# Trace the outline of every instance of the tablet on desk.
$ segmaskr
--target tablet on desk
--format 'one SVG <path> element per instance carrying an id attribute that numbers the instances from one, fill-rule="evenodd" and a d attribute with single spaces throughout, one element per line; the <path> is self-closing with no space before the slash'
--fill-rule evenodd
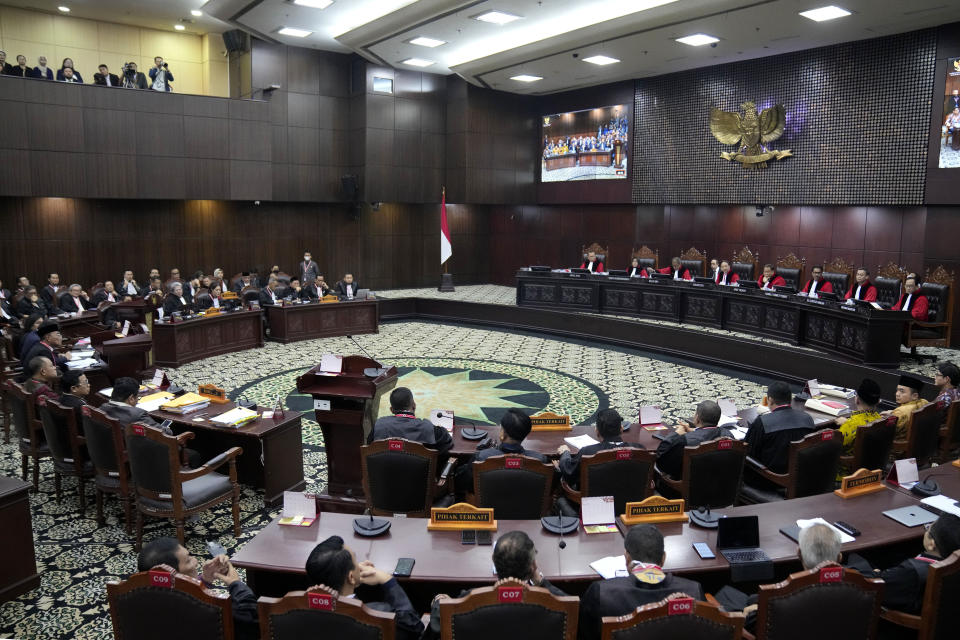
<path id="1" fill-rule="evenodd" d="M 935 522 L 939 516 L 918 506 L 908 506 L 882 512 L 884 515 L 908 527 L 913 527 L 930 523 Z"/>

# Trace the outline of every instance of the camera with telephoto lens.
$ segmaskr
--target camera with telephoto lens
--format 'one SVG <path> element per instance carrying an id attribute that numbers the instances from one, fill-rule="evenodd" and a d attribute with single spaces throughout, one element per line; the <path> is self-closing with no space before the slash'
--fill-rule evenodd
<path id="1" fill-rule="evenodd" d="M 135 76 L 136 70 L 133 65 L 136 63 L 129 62 L 124 65 L 123 70 L 124 75 L 131 76 Z"/>

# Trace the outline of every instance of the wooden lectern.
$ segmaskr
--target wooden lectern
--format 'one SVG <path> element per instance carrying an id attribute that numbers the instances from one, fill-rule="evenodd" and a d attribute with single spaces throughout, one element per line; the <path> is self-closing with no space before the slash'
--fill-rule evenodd
<path id="1" fill-rule="evenodd" d="M 139 334 L 117 339 L 105 340 L 100 347 L 101 354 L 108 366 L 108 374 L 113 381 L 120 377 L 132 377 L 139 380 L 143 374 L 152 364 L 152 353 L 153 341 L 150 334 Z"/>
<path id="2" fill-rule="evenodd" d="M 343 357 L 341 374 L 324 374 L 318 365 L 296 379 L 297 392 L 310 394 L 314 400 L 316 418 L 323 435 L 327 461 L 328 482 L 326 495 L 318 497 L 318 501 L 327 511 L 342 511 L 362 513 L 364 506 L 360 448 L 366 441 L 377 418 L 381 397 L 396 386 L 398 375 L 395 367 L 386 368 L 376 361 L 367 357 L 354 355 Z"/>

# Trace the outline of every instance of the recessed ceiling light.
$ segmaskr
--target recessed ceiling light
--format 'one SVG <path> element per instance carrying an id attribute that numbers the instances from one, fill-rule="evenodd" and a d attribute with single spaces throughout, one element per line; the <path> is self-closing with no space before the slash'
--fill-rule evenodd
<path id="1" fill-rule="evenodd" d="M 617 63 L 621 60 L 603 55 L 597 55 L 589 57 L 582 59 L 586 62 L 591 63 L 597 65 L 607 65 Z"/>
<path id="2" fill-rule="evenodd" d="M 302 38 L 306 37 L 312 34 L 314 32 L 307 30 L 287 27 L 283 27 L 276 32 L 280 35 Z"/>
<path id="3" fill-rule="evenodd" d="M 446 43 L 446 41 L 420 36 L 409 41 L 410 44 L 433 48 L 442 45 Z"/>
<path id="4" fill-rule="evenodd" d="M 693 46 L 701 46 L 714 43 L 719 41 L 719 38 L 704 34 L 694 34 L 692 35 L 676 39 L 677 42 Z"/>
<path id="5" fill-rule="evenodd" d="M 313 8 L 320 9 L 324 9 L 328 7 L 333 4 L 333 0 L 293 0 L 293 4 Z"/>
<path id="6" fill-rule="evenodd" d="M 202 11 L 195 9 L 193 10 L 191 10 L 191 15 L 196 16 L 194 17 L 199 17 L 203 15 Z"/>
<path id="7" fill-rule="evenodd" d="M 185 26 L 181 24 L 177 24 L 175 25 L 174 26 L 175 30 L 181 31 L 185 30 Z"/>
<path id="8" fill-rule="evenodd" d="M 402 63 L 410 66 L 421 67 L 427 67 L 436 63 L 434 61 L 417 58 L 408 58 L 410 59 L 403 60 Z"/>
<path id="9" fill-rule="evenodd" d="M 65 13 L 69 13 L 70 12 L 70 8 L 66 6 L 58 6 L 58 10 Z"/>
<path id="10" fill-rule="evenodd" d="M 520 18 L 520 16 L 500 11 L 496 10 L 473 16 L 473 19 L 499 25 L 503 25 L 514 21 Z"/>
<path id="11" fill-rule="evenodd" d="M 509 78 L 512 80 L 527 83 L 538 81 L 543 79 L 542 77 L 531 75 L 525 74 L 514 76 Z"/>
<path id="12" fill-rule="evenodd" d="M 827 21 L 851 15 L 850 11 L 831 5 L 802 12 L 799 15 L 817 22 Z"/>

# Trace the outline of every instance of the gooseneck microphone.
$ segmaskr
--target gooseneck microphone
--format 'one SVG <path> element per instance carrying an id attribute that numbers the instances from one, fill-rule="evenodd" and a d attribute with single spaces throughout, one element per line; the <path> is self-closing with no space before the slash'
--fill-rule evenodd
<path id="1" fill-rule="evenodd" d="M 563 537 L 563 514 L 562 510 L 558 504 L 556 508 L 557 509 L 559 528 L 559 532 L 560 538 L 557 546 L 561 549 L 565 549 L 567 545 Z"/>

